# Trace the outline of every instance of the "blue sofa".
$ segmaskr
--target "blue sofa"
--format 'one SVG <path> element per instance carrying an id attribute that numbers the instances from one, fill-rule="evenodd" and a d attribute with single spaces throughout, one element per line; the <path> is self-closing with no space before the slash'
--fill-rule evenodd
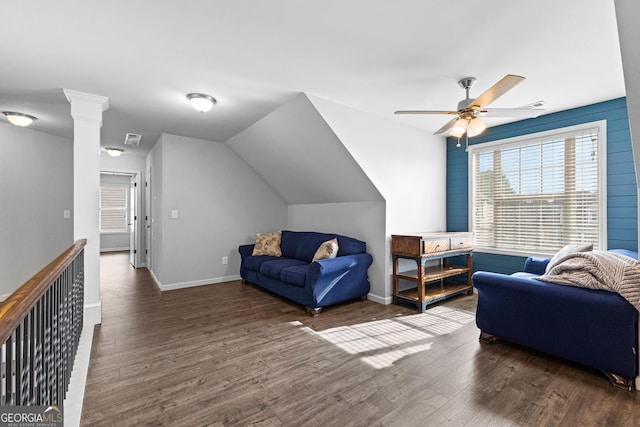
<path id="1" fill-rule="evenodd" d="M 281 236 L 280 248 L 283 256 L 252 256 L 253 245 L 243 245 L 239 247 L 241 258 L 240 274 L 244 282 L 252 283 L 305 307 L 311 316 L 317 316 L 323 307 L 357 298 L 365 299 L 370 289 L 367 271 L 372 262 L 372 256 L 366 252 L 366 243 L 356 239 L 340 235 L 315 232 L 301 232 L 283 230 Z M 322 243 L 333 238 L 338 239 L 338 252 L 336 257 L 312 262 L 314 254 Z"/>
<path id="2" fill-rule="evenodd" d="M 479 271 L 471 277 L 478 296 L 476 323 L 481 332 L 480 341 L 493 342 L 497 337 L 602 370 L 615 385 L 632 391 L 634 380 L 638 375 L 638 311 L 627 301 L 617 293 L 549 283 L 532 278 L 544 274 L 549 259 L 528 258 L 525 263 L 524 271 L 509 275 Z M 638 253 L 623 250 L 612 250 L 637 259 Z"/>

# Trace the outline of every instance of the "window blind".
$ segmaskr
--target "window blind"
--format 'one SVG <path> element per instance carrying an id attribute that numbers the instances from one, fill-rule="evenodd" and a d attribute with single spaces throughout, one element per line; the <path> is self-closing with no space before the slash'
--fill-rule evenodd
<path id="1" fill-rule="evenodd" d="M 100 189 L 100 232 L 126 232 L 128 227 L 127 210 L 127 186 L 103 185 Z"/>
<path id="2" fill-rule="evenodd" d="M 600 162 L 598 126 L 568 132 L 562 132 L 538 138 L 530 138 L 504 144 L 492 144 L 472 150 L 472 226 L 476 247 L 517 252 L 540 253 L 553 253 L 568 243 L 593 243 L 594 249 L 598 249 L 600 238 L 600 220 L 601 204 L 599 174 Z"/>

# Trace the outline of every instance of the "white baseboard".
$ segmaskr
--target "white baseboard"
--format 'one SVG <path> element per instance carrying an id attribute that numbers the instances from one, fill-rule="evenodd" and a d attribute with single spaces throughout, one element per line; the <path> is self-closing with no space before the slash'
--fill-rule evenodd
<path id="1" fill-rule="evenodd" d="M 84 325 L 89 326 L 98 325 L 96 324 L 101 324 L 101 301 L 91 304 L 85 304 L 84 309 Z"/>
<path id="2" fill-rule="evenodd" d="M 381 297 L 377 295 L 370 293 L 367 295 L 367 299 L 374 302 L 385 305 L 388 305 L 392 303 L 393 299 L 392 297 Z"/>
<path id="3" fill-rule="evenodd" d="M 155 275 L 152 270 L 149 270 L 152 278 L 156 285 L 160 291 L 165 291 L 174 290 L 206 285 L 215 284 L 239 280 L 241 279 L 240 275 L 226 276 L 221 277 L 204 279 L 200 280 L 185 282 L 180 282 L 176 283 L 166 284 L 161 283 Z"/>

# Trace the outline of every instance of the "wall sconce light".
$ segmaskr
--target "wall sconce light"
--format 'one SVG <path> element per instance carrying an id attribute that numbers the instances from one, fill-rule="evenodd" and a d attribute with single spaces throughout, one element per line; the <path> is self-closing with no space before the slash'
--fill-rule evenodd
<path id="1" fill-rule="evenodd" d="M 108 154 L 113 157 L 118 157 L 126 150 L 118 148 L 109 147 L 105 149 Z"/>
<path id="2" fill-rule="evenodd" d="M 210 110 L 213 106 L 213 105 L 217 103 L 216 99 L 209 95 L 198 93 L 191 93 L 186 96 L 195 110 L 201 112 L 206 112 Z"/>
<path id="3" fill-rule="evenodd" d="M 5 115 L 10 123 L 16 126 L 23 127 L 29 126 L 31 123 L 37 119 L 36 117 L 28 114 L 16 112 L 6 111 L 1 112 Z"/>

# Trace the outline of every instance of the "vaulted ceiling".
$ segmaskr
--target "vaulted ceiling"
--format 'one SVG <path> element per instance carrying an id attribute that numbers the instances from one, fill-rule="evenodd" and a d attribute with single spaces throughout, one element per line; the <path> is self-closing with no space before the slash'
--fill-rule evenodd
<path id="1" fill-rule="evenodd" d="M 292 0 L 194 0 L 174 2 L 146 0 L 68 1 L 29 0 L 3 3 L 0 35 L 0 109 L 25 112 L 39 117 L 32 129 L 71 138 L 73 129 L 62 87 L 109 97 L 111 107 L 104 113 L 103 146 L 122 146 L 126 132 L 143 134 L 142 146 L 132 153 L 145 154 L 162 132 L 224 142 L 304 91 L 393 121 L 433 132 L 447 121 L 447 117 L 415 116 L 392 116 L 395 109 L 452 109 L 465 94 L 456 81 L 468 75 L 479 79 L 471 93 L 477 95 L 508 73 L 526 76 L 525 82 L 494 103 L 493 107 L 513 107 L 545 99 L 551 112 L 626 95 L 623 76 L 613 0 L 455 1 L 395 0 L 306 1 Z M 208 113 L 196 113 L 184 97 L 188 92 L 204 92 L 217 98 L 218 104 Z M 504 123 L 493 118 L 489 125 Z"/>

